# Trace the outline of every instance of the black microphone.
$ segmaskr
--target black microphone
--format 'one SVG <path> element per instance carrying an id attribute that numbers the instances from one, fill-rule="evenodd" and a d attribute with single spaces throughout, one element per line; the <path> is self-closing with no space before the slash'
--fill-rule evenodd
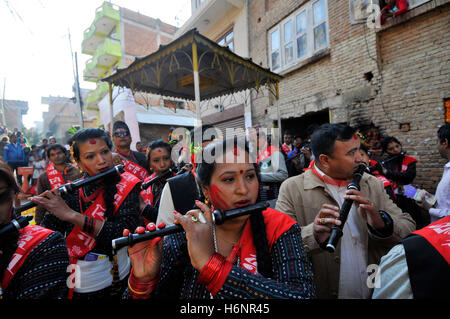
<path id="1" fill-rule="evenodd" d="M 33 218 L 33 216 L 31 215 L 23 215 L 25 216 L 20 216 L 16 219 L 12 219 L 11 221 L 0 228 L 0 238 L 5 235 L 15 230 L 19 230 L 22 228 L 26 227 Z"/>
<path id="2" fill-rule="evenodd" d="M 326 245 L 325 249 L 330 252 L 335 252 L 337 244 L 340 238 L 343 234 L 344 225 L 347 219 L 348 215 L 353 203 L 353 199 L 345 199 L 340 210 L 338 220 L 341 220 L 341 225 L 338 226 L 336 225 L 332 227 L 331 234 Z M 364 172 L 369 172 L 368 168 L 364 162 L 361 162 L 359 165 L 358 170 L 354 173 L 352 181 L 347 185 L 347 190 L 353 189 L 360 190 L 360 186 L 359 184 L 361 179 Z"/>

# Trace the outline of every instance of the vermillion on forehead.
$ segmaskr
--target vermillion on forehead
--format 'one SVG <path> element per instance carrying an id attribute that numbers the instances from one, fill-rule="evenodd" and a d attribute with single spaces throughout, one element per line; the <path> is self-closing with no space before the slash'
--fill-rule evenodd
<path id="1" fill-rule="evenodd" d="M 91 144 L 96 144 L 96 139 L 90 139 L 89 142 Z"/>

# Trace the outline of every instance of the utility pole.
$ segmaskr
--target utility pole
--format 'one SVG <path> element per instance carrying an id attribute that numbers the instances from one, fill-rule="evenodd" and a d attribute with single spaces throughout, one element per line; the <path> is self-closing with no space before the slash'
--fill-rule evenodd
<path id="1" fill-rule="evenodd" d="M 75 89 L 75 95 L 77 103 L 77 105 L 80 111 L 80 125 L 81 129 L 84 129 L 83 108 L 79 84 L 78 69 L 77 56 L 77 52 L 73 53 L 71 42 L 70 31 L 69 29 L 68 34 L 69 42 L 70 46 L 72 63 L 74 68 Z M 74 57 L 75 54 L 75 59 Z"/>
<path id="2" fill-rule="evenodd" d="M 75 73 L 76 71 L 75 81 L 76 97 L 78 106 L 80 111 L 80 119 L 81 129 L 85 128 L 84 127 L 83 110 L 83 103 L 81 97 L 80 89 L 79 84 L 78 69 L 77 56 L 77 52 L 75 52 Z"/>
<path id="3" fill-rule="evenodd" d="M 5 110 L 5 90 L 6 82 L 6 78 L 4 78 L 4 82 L 2 98 L 2 123 L 4 127 L 6 127 L 6 123 Z"/>

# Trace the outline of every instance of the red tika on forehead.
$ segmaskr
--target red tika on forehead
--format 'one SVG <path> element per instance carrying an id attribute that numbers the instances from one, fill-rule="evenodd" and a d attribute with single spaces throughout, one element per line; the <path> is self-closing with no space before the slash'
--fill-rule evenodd
<path id="1" fill-rule="evenodd" d="M 358 139 L 358 135 L 355 133 L 353 137 L 354 139 Z"/>
<path id="2" fill-rule="evenodd" d="M 96 144 L 96 140 L 94 139 L 90 139 L 89 142 L 89 144 Z"/>

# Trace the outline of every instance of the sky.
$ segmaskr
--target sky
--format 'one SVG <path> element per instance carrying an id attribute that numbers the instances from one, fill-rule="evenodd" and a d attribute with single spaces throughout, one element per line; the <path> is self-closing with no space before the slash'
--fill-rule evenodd
<path id="1" fill-rule="evenodd" d="M 42 121 L 42 112 L 47 111 L 48 105 L 41 105 L 41 97 L 52 96 L 74 97 L 72 90 L 74 82 L 74 61 L 71 54 L 77 52 L 78 62 L 78 72 L 81 88 L 94 89 L 96 84 L 83 81 L 83 73 L 86 62 L 91 56 L 80 53 L 84 30 L 88 29 L 95 18 L 95 9 L 102 5 L 103 0 L 0 0 L 0 37 L 1 41 L 0 60 L 0 98 L 27 101 L 29 109 L 27 114 L 22 117 L 25 127 L 30 128 L 35 126 L 35 121 Z M 191 13 L 190 0 L 116 0 L 111 2 L 117 5 L 163 21 L 179 27 L 189 18 Z"/>

